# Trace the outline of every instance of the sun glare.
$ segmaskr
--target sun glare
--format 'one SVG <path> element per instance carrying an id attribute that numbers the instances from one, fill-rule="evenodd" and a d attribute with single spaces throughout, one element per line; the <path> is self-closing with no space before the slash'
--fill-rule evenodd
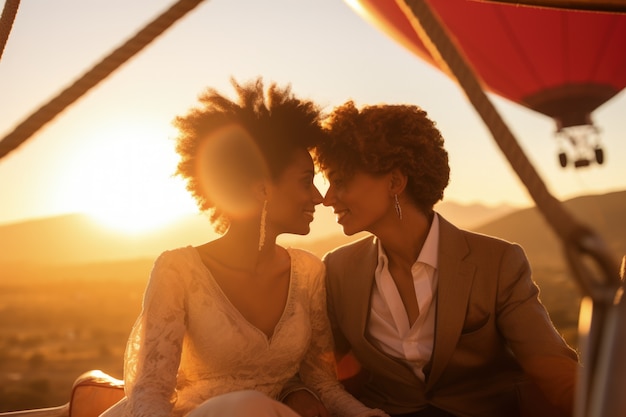
<path id="1" fill-rule="evenodd" d="M 169 139 L 168 135 L 143 126 L 125 126 L 92 135 L 88 138 L 89 145 L 76 153 L 73 157 L 72 181 L 75 187 L 72 193 L 80 212 L 85 213 L 107 227 L 124 233 L 140 233 L 163 226 L 185 214 L 196 211 L 195 205 L 185 190 L 181 179 L 172 177 L 175 171 L 177 160 L 173 141 Z"/>

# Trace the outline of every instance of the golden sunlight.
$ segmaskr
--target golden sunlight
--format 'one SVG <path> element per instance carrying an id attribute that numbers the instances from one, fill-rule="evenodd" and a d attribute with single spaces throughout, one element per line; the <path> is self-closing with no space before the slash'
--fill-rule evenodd
<path id="1" fill-rule="evenodd" d="M 109 228 L 126 233 L 140 233 L 166 225 L 182 215 L 197 211 L 193 201 L 186 191 L 182 179 L 173 176 L 178 158 L 174 150 L 174 143 L 166 134 L 148 126 L 119 126 L 103 132 L 89 134 L 88 144 L 73 155 L 70 172 L 74 186 L 71 197 L 80 211 L 87 214 Z"/>

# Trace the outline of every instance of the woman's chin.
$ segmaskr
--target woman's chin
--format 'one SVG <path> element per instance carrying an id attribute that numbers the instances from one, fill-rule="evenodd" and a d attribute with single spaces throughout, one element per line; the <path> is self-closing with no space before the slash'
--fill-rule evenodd
<path id="1" fill-rule="evenodd" d="M 344 235 L 349 236 L 351 236 L 358 232 L 355 230 L 354 230 L 348 226 L 344 225 L 346 224 L 341 224 L 341 225 Z"/>
<path id="2" fill-rule="evenodd" d="M 302 227 L 296 228 L 293 230 L 286 233 L 288 233 L 296 235 L 308 235 L 310 232 L 310 225 L 306 224 L 308 225 Z"/>

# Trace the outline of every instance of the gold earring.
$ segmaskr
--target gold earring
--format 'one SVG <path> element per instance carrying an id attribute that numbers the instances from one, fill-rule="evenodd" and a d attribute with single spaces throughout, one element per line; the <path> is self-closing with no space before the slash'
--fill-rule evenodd
<path id="1" fill-rule="evenodd" d="M 394 194 L 394 204 L 397 215 L 400 220 L 402 220 L 402 211 L 397 194 Z"/>
<path id="2" fill-rule="evenodd" d="M 260 226 L 260 231 L 258 249 L 260 252 L 263 246 L 264 246 L 266 234 L 266 221 L 267 209 L 266 211 L 267 204 L 267 200 L 264 200 L 264 201 L 261 213 Z"/>

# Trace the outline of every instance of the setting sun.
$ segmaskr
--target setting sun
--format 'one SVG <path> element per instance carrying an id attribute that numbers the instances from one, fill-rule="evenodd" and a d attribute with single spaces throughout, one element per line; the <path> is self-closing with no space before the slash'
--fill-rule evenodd
<path id="1" fill-rule="evenodd" d="M 74 186 L 71 195 L 63 197 L 73 199 L 82 212 L 87 214 L 109 228 L 128 233 L 138 233 L 162 226 L 182 215 L 196 210 L 193 202 L 185 190 L 181 179 L 173 176 L 176 168 L 177 156 L 174 150 L 174 141 L 169 136 L 148 125 L 117 126 L 101 132 L 89 133 L 88 145 L 81 149 L 77 149 L 67 169 Z"/>

